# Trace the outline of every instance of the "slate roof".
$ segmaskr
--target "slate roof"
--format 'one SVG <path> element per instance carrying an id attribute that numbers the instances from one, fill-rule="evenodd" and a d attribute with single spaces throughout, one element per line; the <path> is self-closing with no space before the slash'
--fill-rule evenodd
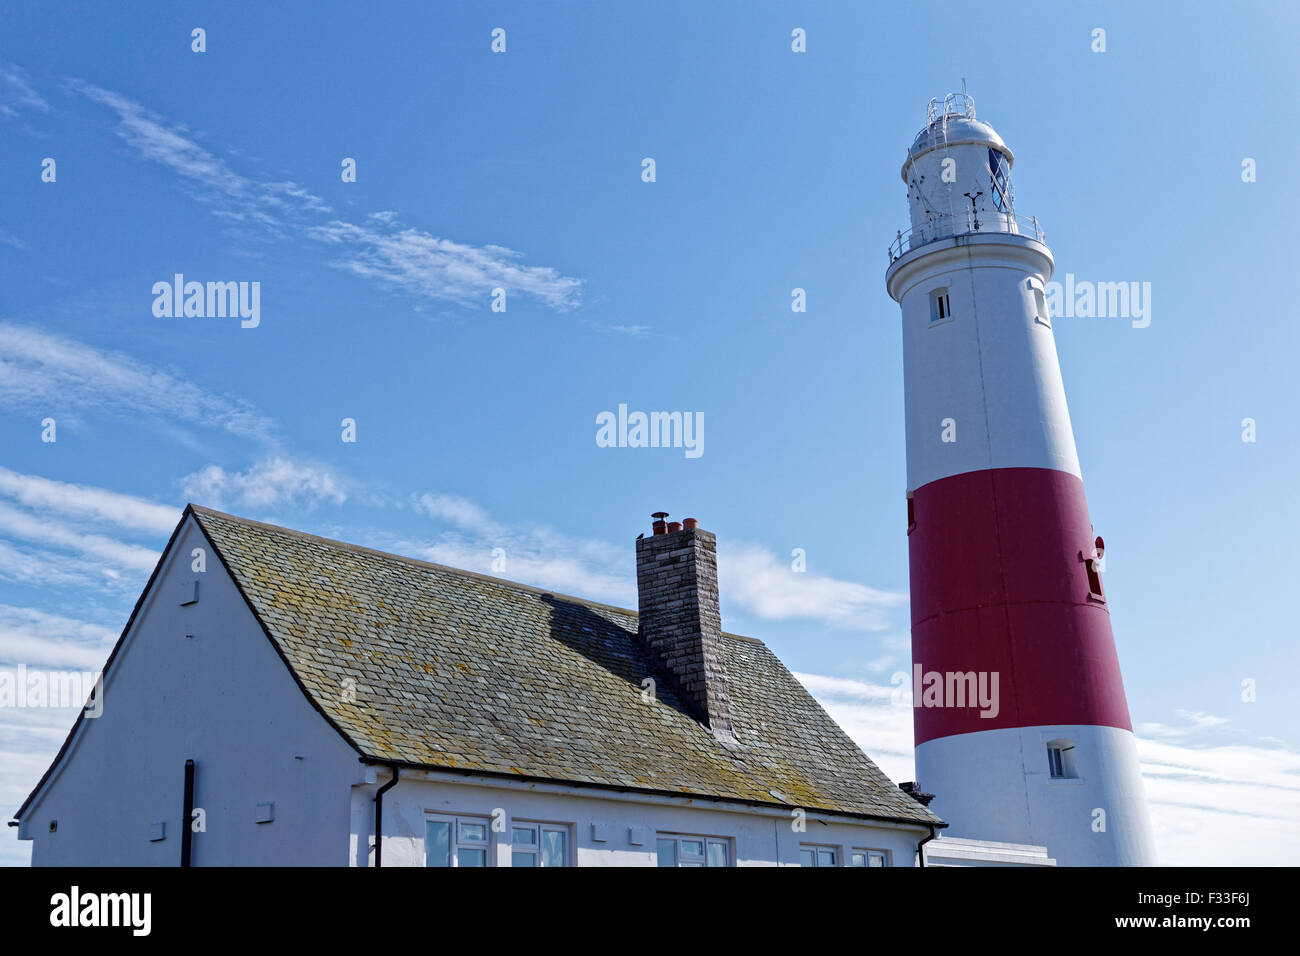
<path id="1" fill-rule="evenodd" d="M 272 641 L 313 703 L 364 758 L 414 765 L 803 808 L 927 824 L 943 821 L 898 789 L 848 737 L 761 641 L 724 634 L 734 731 L 745 749 L 733 755 L 677 701 L 638 639 L 636 613 L 189 506 Z M 658 702 L 643 702 L 642 680 L 655 678 Z"/>

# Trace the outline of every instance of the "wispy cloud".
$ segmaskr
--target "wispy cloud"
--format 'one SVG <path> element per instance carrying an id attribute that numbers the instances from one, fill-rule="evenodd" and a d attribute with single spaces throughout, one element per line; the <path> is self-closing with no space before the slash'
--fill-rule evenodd
<path id="1" fill-rule="evenodd" d="M 36 550 L 20 547 L 0 538 L 0 579 L 31 586 L 47 591 L 64 587 L 79 587 L 89 584 L 99 587 L 122 587 L 125 583 L 122 574 L 114 567 L 84 557 L 61 554 L 42 548 Z"/>
<path id="2" fill-rule="evenodd" d="M 1199 747 L 1138 737 L 1138 749 L 1149 799 L 1161 862 L 1170 865 L 1292 865 L 1300 851 L 1300 832 L 1295 823 L 1300 817 L 1300 754 L 1286 748 L 1237 745 Z"/>
<path id="3" fill-rule="evenodd" d="M 578 305 L 581 281 L 564 275 L 549 267 L 522 265 L 522 253 L 498 245 L 471 246 L 385 220 L 379 226 L 361 226 L 337 220 L 308 230 L 309 237 L 346 248 L 344 256 L 335 263 L 340 268 L 422 298 L 485 305 L 492 290 L 499 287 L 508 293 L 527 295 L 561 311 Z"/>
<path id="4" fill-rule="evenodd" d="M 25 71 L 15 65 L 0 62 L 0 116 L 12 118 L 18 115 L 21 111 L 30 110 L 45 112 L 49 110 L 49 105 L 33 88 Z"/>
<path id="5" fill-rule="evenodd" d="M 46 517 L 40 517 L 0 503 L 0 535 L 34 543 L 44 548 L 55 548 L 79 554 L 91 559 L 103 561 L 120 568 L 147 572 L 156 565 L 158 554 L 152 549 L 127 543 L 58 522 Z"/>
<path id="6" fill-rule="evenodd" d="M 450 526 L 431 541 L 418 539 L 391 540 L 374 545 L 440 563 L 496 575 L 573 595 L 628 607 L 636 607 L 636 590 L 630 543 L 614 544 L 604 540 L 566 534 L 539 524 L 520 530 L 501 523 L 479 504 L 458 495 L 427 493 L 416 497 L 413 510 Z M 766 620 L 807 620 L 834 627 L 876 631 L 888 627 L 889 612 L 906 603 L 906 595 L 883 591 L 854 582 L 794 572 L 772 552 L 753 545 L 719 546 L 720 591 L 724 604 Z M 892 655 L 878 659 L 882 667 L 892 660 Z"/>
<path id="7" fill-rule="evenodd" d="M 1185 737 L 1199 731 L 1222 726 L 1230 722 L 1227 718 L 1199 711 L 1189 711 L 1180 709 L 1175 712 L 1185 723 L 1178 725 L 1156 722 L 1145 722 L 1136 729 L 1144 736 L 1162 738 L 1172 738 Z"/>
<path id="8" fill-rule="evenodd" d="M 326 466 L 295 461 L 278 455 L 257 463 L 243 472 L 229 471 L 213 463 L 181 480 L 184 497 L 195 503 L 219 509 L 231 507 L 262 509 L 292 506 L 309 510 L 320 504 L 340 505 L 348 499 L 345 479 Z"/>
<path id="9" fill-rule="evenodd" d="M 27 326 L 0 322 L 0 403 L 7 407 L 40 410 L 94 408 L 114 414 L 158 420 L 167 419 L 192 425 L 222 429 L 237 436 L 271 444 L 277 432 L 274 423 L 243 400 L 208 392 L 180 376 L 149 365 L 122 353 L 100 349 Z"/>
<path id="10" fill-rule="evenodd" d="M 820 621 L 831 626 L 859 630 L 882 630 L 890 627 L 890 612 L 907 603 L 907 594 L 878 589 L 856 582 L 794 571 L 789 563 L 765 548 L 743 545 L 719 546 L 719 583 L 727 598 L 738 602 L 760 618 L 767 620 L 803 619 Z"/>
<path id="11" fill-rule="evenodd" d="M 176 508 L 93 486 L 63 482 L 34 475 L 20 473 L 0 466 L 0 496 L 8 497 L 29 508 L 52 510 L 60 513 L 97 519 L 128 528 L 162 534 L 169 533 L 179 520 L 180 513 Z"/>
<path id="12" fill-rule="evenodd" d="M 583 324 L 588 327 L 603 332 L 615 333 L 633 338 L 645 338 L 650 334 L 652 327 L 644 325 L 609 324 L 586 319 Z"/>
<path id="13" fill-rule="evenodd" d="M 336 267 L 420 299 L 483 305 L 494 288 L 532 298 L 556 310 L 568 310 L 578 304 L 582 282 L 548 267 L 523 264 L 523 253 L 495 244 L 474 246 L 400 224 L 391 210 L 374 213 L 361 226 L 344 220 L 319 221 L 331 209 L 321 198 L 297 183 L 246 176 L 199 143 L 188 127 L 168 121 L 127 96 L 79 81 L 71 81 L 67 87 L 117 114 L 117 134 L 143 157 L 166 167 L 194 187 L 196 198 L 212 207 L 213 214 L 246 225 L 257 225 L 276 237 L 294 233 L 341 249 Z"/>
<path id="14" fill-rule="evenodd" d="M 890 701 L 895 689 L 891 686 L 876 684 L 856 679 L 804 673 L 799 673 L 794 675 L 806 689 L 815 696 L 825 696 L 843 700 L 879 702 Z"/>
<path id="15" fill-rule="evenodd" d="M 0 578 L 35 588 L 44 600 L 66 588 L 106 590 L 116 595 L 142 585 L 158 559 L 158 544 L 180 518 L 180 510 L 97 487 L 61 482 L 0 467 Z M 122 539 L 123 532 L 127 538 L 144 538 L 143 542 Z"/>
<path id="16" fill-rule="evenodd" d="M 465 530 L 491 535 L 500 534 L 502 530 L 500 526 L 490 518 L 485 509 L 470 500 L 456 495 L 425 493 L 416 497 L 414 505 L 416 510 L 436 520 L 448 521 Z"/>
<path id="17" fill-rule="evenodd" d="M 94 85 L 73 80 L 68 84 L 70 89 L 115 112 L 119 119 L 118 135 L 142 156 L 171 170 L 198 188 L 196 197 L 213 205 L 214 215 L 240 222 L 254 222 L 279 235 L 284 225 L 284 217 L 307 211 L 327 211 L 328 207 L 321 199 L 293 182 L 269 182 L 252 179 L 237 172 L 226 162 L 198 144 L 185 126 L 171 123 L 130 98 Z"/>
<path id="18" fill-rule="evenodd" d="M 431 543 L 411 542 L 409 547 L 399 543 L 397 550 L 436 563 L 500 577 L 548 590 L 621 607 L 635 606 L 635 590 L 627 577 L 603 570 L 575 556 L 539 550 L 535 543 L 525 539 L 499 538 L 495 544 L 449 538 Z M 493 555 L 494 548 L 500 548 L 501 554 Z"/>
<path id="19" fill-rule="evenodd" d="M 449 494 L 423 494 L 416 499 L 415 510 L 436 522 L 450 525 L 432 537 L 378 538 L 375 546 L 438 563 L 496 576 L 570 595 L 625 607 L 636 605 L 635 584 L 628 572 L 626 553 L 602 540 L 569 535 L 539 524 L 516 530 L 493 519 L 486 509 L 465 498 Z"/>
<path id="20" fill-rule="evenodd" d="M 110 648 L 119 634 L 109 628 L 32 608 L 0 604 L 0 660 L 6 663 L 98 670 L 104 663 Z"/>

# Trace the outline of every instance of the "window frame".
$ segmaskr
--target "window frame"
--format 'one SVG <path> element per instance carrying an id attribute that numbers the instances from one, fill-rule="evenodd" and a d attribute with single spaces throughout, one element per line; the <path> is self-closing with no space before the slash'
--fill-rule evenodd
<path id="1" fill-rule="evenodd" d="M 665 866 L 660 857 L 660 843 L 672 841 L 674 845 L 674 859 L 671 866 L 676 868 L 691 867 L 705 867 L 718 866 L 729 867 L 734 865 L 734 852 L 731 838 L 713 835 L 678 833 L 680 832 L 656 831 L 656 864 L 661 867 Z M 689 841 L 702 843 L 701 854 L 692 854 L 683 862 L 682 844 Z M 710 863 L 710 849 L 720 846 L 725 854 L 725 861 L 721 864 Z"/>
<path id="2" fill-rule="evenodd" d="M 495 842 L 493 834 L 491 817 L 474 814 L 448 813 L 425 811 L 425 866 L 430 869 L 429 858 L 431 842 L 429 838 L 429 827 L 431 823 L 449 824 L 448 859 L 447 868 L 461 868 L 460 855 L 462 850 L 483 851 L 484 867 L 495 866 Z M 462 838 L 462 824 L 484 827 L 484 841 L 479 841 Z"/>
<path id="3" fill-rule="evenodd" d="M 953 315 L 950 298 L 950 286 L 939 286 L 929 290 L 930 318 L 930 327 L 952 321 Z"/>
<path id="4" fill-rule="evenodd" d="M 860 847 L 852 847 L 849 852 L 849 861 L 846 866 L 853 867 L 870 868 L 874 866 L 878 868 L 891 866 L 890 854 L 888 850 Z M 853 858 L 861 855 L 864 859 L 864 863 L 860 864 L 854 863 Z M 873 858 L 882 861 L 878 864 L 872 863 Z"/>
<path id="5" fill-rule="evenodd" d="M 510 831 L 511 867 L 515 866 L 514 858 L 516 853 L 530 854 L 536 857 L 536 867 L 543 868 L 571 867 L 572 830 L 571 825 L 544 821 L 518 820 L 510 821 Z M 544 834 L 548 832 L 559 832 L 563 838 L 562 856 L 564 861 L 558 864 L 545 863 Z M 532 831 L 535 839 L 533 844 L 517 844 L 515 838 L 515 829 Z"/>
<path id="6" fill-rule="evenodd" d="M 1053 738 L 1045 741 L 1045 747 L 1047 751 L 1049 780 L 1053 783 L 1080 783 L 1082 779 L 1078 766 L 1077 755 L 1077 742 L 1066 738 Z"/>
<path id="7" fill-rule="evenodd" d="M 841 867 L 845 865 L 843 861 L 844 855 L 841 846 L 830 844 L 820 844 L 800 843 L 799 847 L 800 853 L 800 866 L 804 867 L 803 858 L 804 852 L 811 851 L 813 855 L 812 869 L 826 866 L 835 867 Z M 820 855 L 823 851 L 834 854 L 833 862 L 826 864 L 820 863 Z"/>
<path id="8" fill-rule="evenodd" d="M 989 162 L 991 183 L 992 199 L 995 210 L 1002 215 L 1010 215 L 1014 213 L 1012 199 L 1010 193 L 1010 183 L 1007 163 L 1004 156 L 997 150 L 989 147 Z"/>
<path id="9" fill-rule="evenodd" d="M 1067 776 L 1064 771 L 1064 753 L 1063 748 L 1051 746 L 1047 747 L 1049 769 L 1049 776 L 1053 779 L 1063 779 Z"/>

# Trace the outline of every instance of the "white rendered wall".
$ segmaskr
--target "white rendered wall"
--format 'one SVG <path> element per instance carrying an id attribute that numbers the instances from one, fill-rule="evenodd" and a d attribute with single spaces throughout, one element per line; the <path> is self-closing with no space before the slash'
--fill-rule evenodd
<path id="1" fill-rule="evenodd" d="M 922 257 L 914 253 L 900 260 L 890 274 L 890 293 L 901 301 L 902 317 L 909 491 L 937 479 L 981 469 L 1020 467 L 1050 468 L 1081 476 L 1052 328 L 1038 317 L 1033 285 L 1051 279 L 1052 262 L 1045 246 L 1019 237 L 991 235 L 950 239 L 934 244 Z M 931 292 L 947 287 L 952 318 L 932 322 Z M 941 440 L 946 419 L 955 422 L 956 441 Z"/>
<path id="2" fill-rule="evenodd" d="M 798 866 L 800 843 L 839 847 L 842 866 L 852 848 L 888 850 L 893 866 L 914 866 L 918 842 L 929 834 L 928 827 L 859 823 L 841 818 L 808 814 L 805 833 L 794 832 L 790 812 L 779 810 L 767 812 L 734 804 L 651 798 L 542 784 L 501 786 L 443 774 L 423 780 L 404 770 L 400 782 L 384 794 L 384 866 L 424 866 L 424 820 L 429 813 L 490 818 L 499 810 L 506 829 L 494 834 L 490 856 L 497 866 L 510 866 L 509 823 L 513 820 L 567 825 L 571 836 L 571 866 L 657 866 L 656 833 L 667 832 L 730 839 L 735 866 Z M 352 864 L 364 866 L 373 826 L 374 784 L 354 790 Z M 380 772 L 380 784 L 389 778 L 386 770 Z"/>
<path id="3" fill-rule="evenodd" d="M 103 716 L 84 721 L 60 768 L 24 815 L 22 836 L 33 838 L 32 865 L 179 865 L 184 763 L 188 757 L 197 762 L 195 805 L 206 810 L 206 832 L 193 834 L 192 865 L 346 865 L 350 786 L 365 773 L 355 753 L 308 703 L 191 517 L 181 531 L 105 681 Z M 190 572 L 190 553 L 196 546 L 207 549 L 206 574 Z M 255 804 L 274 802 L 274 821 L 254 823 Z M 200 602 L 185 608 L 178 602 L 200 580 Z M 150 842 L 152 822 L 165 821 L 165 840 Z M 57 833 L 49 833 L 49 820 L 57 819 Z"/>
<path id="4" fill-rule="evenodd" d="M 936 796 L 930 807 L 951 824 L 943 836 L 1044 845 L 1060 866 L 1150 864 L 1155 858 L 1134 739 L 1130 731 L 1105 726 L 1063 725 L 992 730 L 934 739 L 917 746 L 915 753 L 917 778 Z M 1047 742 L 1060 739 L 1074 742 L 1078 778 L 1054 780 L 1049 773 Z M 1105 811 L 1104 830 L 1097 830 L 1098 809 Z M 1139 819 L 1125 819 L 1126 814 L 1137 814 Z M 958 795 L 948 802 L 944 795 Z"/>

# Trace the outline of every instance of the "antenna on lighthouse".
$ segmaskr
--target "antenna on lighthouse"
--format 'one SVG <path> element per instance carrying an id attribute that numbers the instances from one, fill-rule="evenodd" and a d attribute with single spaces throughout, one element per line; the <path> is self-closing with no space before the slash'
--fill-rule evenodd
<path id="1" fill-rule="evenodd" d="M 977 199 L 985 193 L 981 190 L 974 193 L 966 192 L 962 194 L 971 201 L 972 213 L 972 223 L 974 231 L 979 231 L 980 225 L 978 216 Z"/>

